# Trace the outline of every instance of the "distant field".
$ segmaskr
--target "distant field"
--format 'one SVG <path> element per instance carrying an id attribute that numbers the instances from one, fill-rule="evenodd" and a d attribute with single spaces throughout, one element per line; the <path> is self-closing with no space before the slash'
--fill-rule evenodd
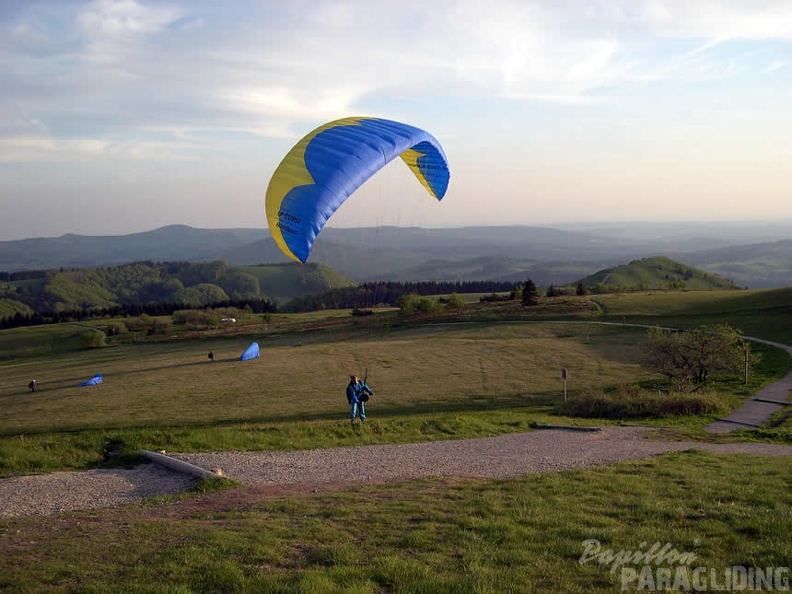
<path id="1" fill-rule="evenodd" d="M 237 322 L 208 327 L 172 325 L 164 335 L 126 332 L 108 339 L 107 348 L 86 349 L 85 333 L 131 320 L 111 319 L 0 331 L 0 465 L 7 471 L 95 463 L 106 441 L 121 440 L 131 447 L 224 448 L 275 448 L 423 440 L 449 436 L 479 436 L 523 430 L 532 422 L 586 422 L 554 416 L 553 408 L 563 397 L 562 367 L 568 370 L 568 395 L 655 380 L 637 364 L 637 346 L 647 331 L 629 324 L 693 327 L 702 323 L 731 323 L 756 336 L 783 341 L 792 337 L 789 316 L 783 314 L 790 291 L 772 291 L 647 293 L 543 299 L 538 307 L 523 307 L 516 303 L 472 304 L 441 319 L 422 316 L 400 323 L 396 310 L 379 310 L 372 316 L 351 316 L 349 310 L 331 310 L 301 314 L 255 314 L 238 311 Z M 339 428 L 348 415 L 344 391 L 349 374 L 367 371 L 376 396 L 369 407 L 371 418 L 384 422 L 364 437 Z M 790 360 L 783 351 L 755 344 L 765 355 L 762 365 L 746 387 L 741 381 L 723 385 L 727 406 L 737 406 L 742 398 L 790 370 Z M 672 422 L 698 434 L 713 416 L 689 416 Z M 239 361 L 240 354 L 254 340 L 260 344 L 261 358 L 246 362 Z M 105 377 L 100 386 L 76 387 L 98 372 Z M 26 385 L 35 377 L 39 390 L 32 395 Z M 75 436 L 54 441 L 55 434 Z M 615 321 L 612 326 L 587 322 Z"/>
<path id="2" fill-rule="evenodd" d="M 632 322 L 654 323 L 685 328 L 707 323 L 727 323 L 742 330 L 746 334 L 777 341 L 792 345 L 792 288 L 736 291 L 651 291 L 635 293 L 596 295 L 590 298 L 600 306 L 605 318 L 618 320 L 620 316 Z"/>
<path id="3" fill-rule="evenodd" d="M 636 346 L 645 333 L 642 329 L 590 325 L 483 321 L 458 325 L 443 324 L 396 328 L 379 316 L 354 318 L 342 309 L 304 314 L 277 314 L 265 317 L 244 313 L 237 323 L 206 331 L 178 330 L 179 340 L 134 340 L 126 334 L 112 347 L 90 350 L 83 348 L 81 335 L 96 324 L 107 328 L 114 320 L 11 329 L 0 332 L 0 432 L 6 435 L 25 432 L 108 427 L 136 427 L 154 424 L 208 424 L 220 422 L 255 422 L 343 418 L 345 405 L 343 390 L 349 374 L 369 370 L 370 380 L 377 393 L 376 406 L 379 415 L 392 415 L 473 400 L 534 398 L 561 394 L 560 368 L 569 369 L 571 390 L 607 386 L 649 379 L 636 363 Z M 792 343 L 792 293 L 791 289 L 758 291 L 654 292 L 573 297 L 542 302 L 561 304 L 559 311 L 595 311 L 584 304 L 594 304 L 602 313 L 597 319 L 690 327 L 703 323 L 727 322 L 757 336 Z M 531 308 L 498 304 L 471 312 L 518 312 L 521 316 L 541 311 L 543 320 L 551 317 L 552 305 Z M 238 361 L 239 354 L 254 340 L 260 343 L 262 358 L 249 362 Z M 74 386 L 98 372 L 106 377 L 102 386 L 79 388 Z M 34 377 L 40 390 L 31 396 L 25 386 Z M 206 357 L 210 349 L 215 354 L 213 364 Z"/>
<path id="4" fill-rule="evenodd" d="M 344 418 L 346 411 L 344 390 L 349 374 L 369 372 L 369 380 L 377 395 L 372 408 L 379 415 L 392 415 L 475 399 L 519 399 L 561 394 L 560 368 L 570 369 L 572 387 L 600 387 L 645 378 L 635 363 L 635 344 L 642 330 L 600 327 L 585 330 L 579 326 L 508 323 L 493 325 L 437 325 L 372 335 L 364 328 L 351 337 L 336 330 L 301 333 L 298 344 L 294 336 L 249 336 L 127 345 L 88 351 L 42 354 L 47 345 L 46 330 L 29 328 L 32 349 L 40 355 L 0 364 L 0 405 L 2 434 L 108 427 L 136 427 L 148 425 L 209 424 L 219 422 L 250 422 Z M 261 358 L 243 363 L 238 357 L 253 339 L 260 343 Z M 105 375 L 103 385 L 78 389 L 75 385 L 97 373 Z M 49 338 L 60 343 L 74 339 L 62 331 Z M 31 395 L 25 386 L 34 377 L 40 389 Z M 211 348 L 215 362 L 206 357 Z"/>

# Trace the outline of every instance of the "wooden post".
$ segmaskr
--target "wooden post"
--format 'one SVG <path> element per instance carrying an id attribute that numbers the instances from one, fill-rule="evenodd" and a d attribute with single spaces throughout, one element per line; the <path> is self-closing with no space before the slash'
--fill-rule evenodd
<path id="1" fill-rule="evenodd" d="M 561 372 L 563 383 L 564 381 L 564 401 L 566 404 L 567 400 L 567 383 L 568 373 L 566 368 L 562 368 Z"/>

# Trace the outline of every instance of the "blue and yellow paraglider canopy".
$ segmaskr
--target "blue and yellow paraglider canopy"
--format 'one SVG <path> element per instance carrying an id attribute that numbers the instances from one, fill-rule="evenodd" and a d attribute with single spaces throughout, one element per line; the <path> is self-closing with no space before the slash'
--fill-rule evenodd
<path id="1" fill-rule="evenodd" d="M 307 261 L 315 239 L 329 218 L 356 189 L 393 159 L 400 156 L 432 196 L 439 200 L 445 196 L 450 177 L 446 156 L 437 140 L 428 132 L 406 124 L 378 118 L 353 117 L 338 120 L 322 125 L 301 139 L 284 158 L 272 176 L 266 194 L 266 210 L 269 228 L 277 244 L 286 255 L 301 262 Z"/>

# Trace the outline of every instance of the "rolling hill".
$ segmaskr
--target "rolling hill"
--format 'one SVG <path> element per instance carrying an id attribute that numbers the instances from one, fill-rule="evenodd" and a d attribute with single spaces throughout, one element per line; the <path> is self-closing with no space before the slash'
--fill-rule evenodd
<path id="1" fill-rule="evenodd" d="M 282 303 L 294 297 L 324 292 L 330 289 L 356 286 L 355 282 L 320 264 L 284 264 L 234 267 L 220 261 L 208 263 L 160 263 L 141 262 L 117 266 L 46 271 L 34 282 L 27 280 L 0 282 L 0 317 L 14 316 L 19 311 L 23 316 L 32 311 L 77 310 L 96 308 L 112 308 L 118 305 L 160 303 L 179 303 L 195 307 L 236 299 L 245 300 L 265 300 Z"/>
<path id="2" fill-rule="evenodd" d="M 197 229 L 183 225 L 172 225 L 145 232 L 119 236 L 86 236 L 70 234 L 55 238 L 36 238 L 0 242 L 0 271 L 36 270 L 106 266 L 142 261 L 214 261 L 218 252 L 239 248 L 254 242 L 266 235 L 265 231 L 252 229 Z"/>
<path id="3" fill-rule="evenodd" d="M 757 243 L 740 246 L 733 246 L 710 249 L 683 255 L 684 261 L 744 285 L 749 285 L 753 288 L 772 288 L 792 285 L 792 276 L 789 269 L 792 264 L 792 240 L 781 240 L 772 242 Z"/>
<path id="4" fill-rule="evenodd" d="M 734 284 L 715 275 L 680 263 L 665 257 L 660 256 L 632 261 L 630 263 L 602 270 L 579 281 L 586 287 L 620 287 L 643 290 L 654 289 L 682 289 L 695 290 L 738 289 Z"/>
<path id="5" fill-rule="evenodd" d="M 724 277 L 743 287 L 762 288 L 792 286 L 792 223 L 622 223 L 569 225 L 565 228 L 528 226 L 469 227 L 444 229 L 405 228 L 388 226 L 350 229 L 324 228 L 309 261 L 324 265 L 357 282 L 383 280 L 411 281 L 428 280 L 522 280 L 530 276 L 539 286 L 566 284 L 626 261 L 662 255 Z M 178 224 L 143 233 L 99 237 L 71 235 L 0 242 L 0 272 L 107 266 L 139 261 L 164 262 L 207 262 L 221 260 L 231 265 L 279 264 L 292 262 L 281 253 L 265 229 L 197 229 Z"/>

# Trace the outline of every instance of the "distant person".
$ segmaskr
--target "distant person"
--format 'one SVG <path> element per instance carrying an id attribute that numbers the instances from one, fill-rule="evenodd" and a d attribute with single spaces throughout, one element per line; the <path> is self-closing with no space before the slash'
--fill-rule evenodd
<path id="1" fill-rule="evenodd" d="M 356 417 L 358 415 L 361 421 L 365 421 L 366 417 L 365 407 L 365 403 L 373 393 L 371 389 L 355 375 L 351 375 L 349 384 L 346 389 L 346 394 L 350 407 L 350 421 L 353 425 Z"/>
<path id="2" fill-rule="evenodd" d="M 210 361 L 212 361 L 214 360 L 214 356 L 212 351 L 210 350 L 208 354 L 208 357 Z"/>
<path id="3" fill-rule="evenodd" d="M 29 389 L 30 387 L 31 392 L 35 392 L 37 384 L 35 379 L 32 379 L 28 385 Z"/>

